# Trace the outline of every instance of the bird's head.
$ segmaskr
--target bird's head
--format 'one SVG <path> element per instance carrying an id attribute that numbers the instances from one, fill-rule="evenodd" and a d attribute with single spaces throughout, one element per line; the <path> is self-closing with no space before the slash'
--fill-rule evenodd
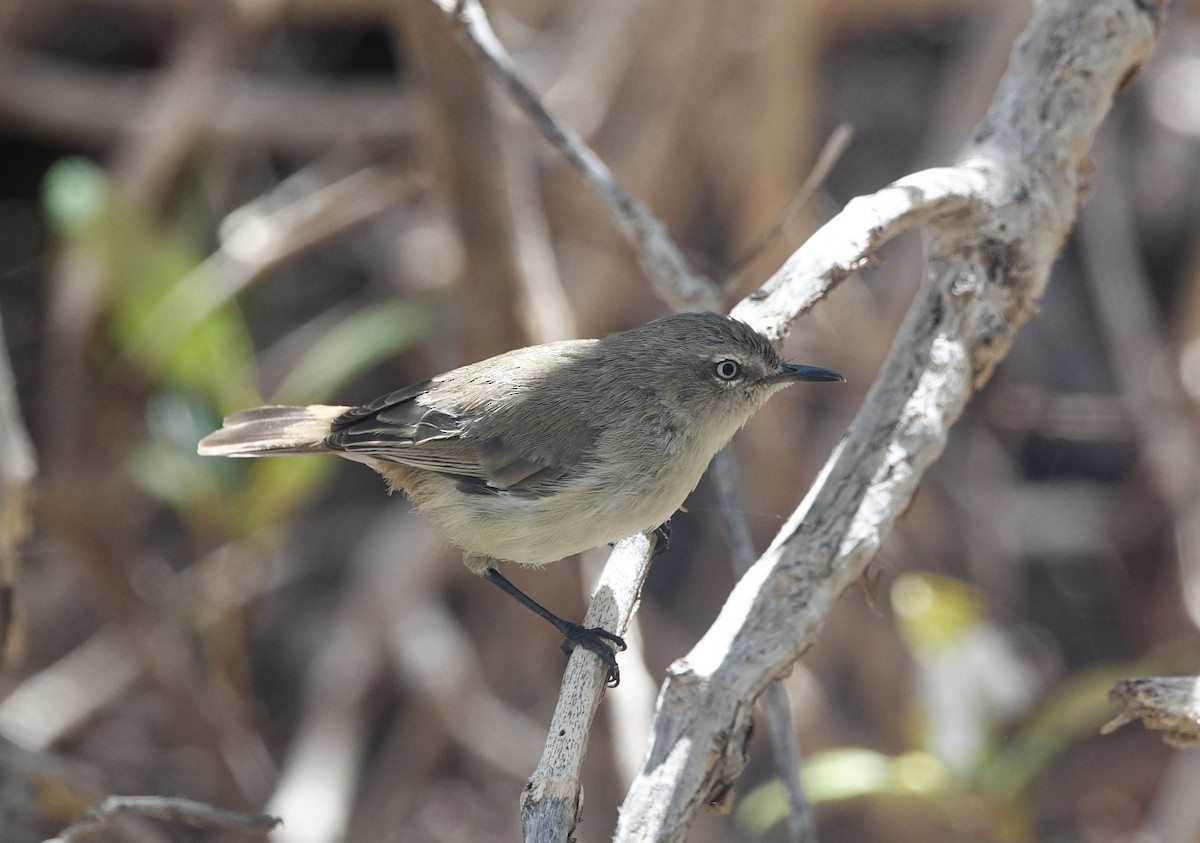
<path id="1" fill-rule="evenodd" d="M 799 381 L 845 381 L 844 377 L 830 369 L 783 362 L 769 340 L 745 323 L 716 313 L 690 312 L 663 318 L 621 335 L 639 373 L 644 373 L 644 386 L 694 419 L 712 421 L 714 427 L 738 429 L 774 392 Z"/>

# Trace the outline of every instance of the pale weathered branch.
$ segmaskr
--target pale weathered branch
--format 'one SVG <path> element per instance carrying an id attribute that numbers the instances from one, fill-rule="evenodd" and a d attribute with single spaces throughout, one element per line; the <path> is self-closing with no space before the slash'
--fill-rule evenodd
<path id="1" fill-rule="evenodd" d="M 578 648 L 572 654 L 563 677 L 560 693 L 541 760 L 522 793 L 522 823 L 525 840 L 543 843 L 559 843 L 569 837 L 577 822 L 580 809 L 580 770 L 592 721 L 606 688 L 607 669 L 595 655 Z M 653 537 L 637 535 L 617 543 L 600 577 L 583 623 L 587 627 L 600 627 L 623 635 L 635 611 L 654 547 Z"/>
<path id="2" fill-rule="evenodd" d="M 773 756 L 788 804 L 787 826 L 791 843 L 815 843 L 818 839 L 811 807 L 803 788 L 800 776 L 801 757 L 786 689 L 778 679 L 768 687 L 763 698 Z M 757 555 L 747 522 L 744 516 L 745 508 L 737 481 L 735 461 L 731 450 L 727 447 L 715 457 L 708 471 L 721 501 L 721 512 L 732 553 L 735 572 L 740 578 L 751 568 Z"/>
<path id="3" fill-rule="evenodd" d="M 30 751 L 45 751 L 77 729 L 98 711 L 117 700 L 141 674 L 143 666 L 129 650 L 116 629 L 104 627 L 76 649 L 44 669 L 25 678 L 0 701 L 0 737 Z M 63 693 L 63 688 L 78 689 L 71 693 Z"/>
<path id="4" fill-rule="evenodd" d="M 1122 708 L 1121 713 L 1101 729 L 1101 734 L 1107 734 L 1136 719 L 1141 719 L 1146 727 L 1163 731 L 1163 741 L 1175 747 L 1194 747 L 1200 745 L 1200 676 L 1174 676 L 1170 677 L 1139 677 L 1122 680 L 1113 686 L 1109 694 L 1110 700 Z"/>
<path id="5" fill-rule="evenodd" d="M 1049 0 L 1040 5 L 1017 49 L 989 113 L 953 170 L 918 174 L 867 200 L 857 200 L 790 259 L 767 286 L 733 311 L 772 337 L 783 336 L 793 318 L 881 241 L 881 229 L 894 232 L 919 220 L 928 221 L 927 264 L 921 289 L 866 404 L 810 492 L 761 559 L 737 585 L 715 623 L 688 656 L 673 664 L 660 695 L 655 728 L 643 767 L 621 810 L 616 840 L 681 840 L 699 807 L 728 789 L 744 764 L 745 739 L 754 700 L 812 644 L 835 598 L 861 575 L 945 443 L 949 427 L 1010 346 L 1017 329 L 1030 318 L 1077 210 L 1084 157 L 1115 92 L 1151 52 L 1165 13 L 1165 3 L 1130 0 Z M 924 203 L 933 199 L 941 213 L 934 219 Z M 888 195 L 887 213 L 879 214 L 881 195 Z"/>
<path id="6" fill-rule="evenodd" d="M 974 203 L 985 182 L 982 173 L 961 168 L 936 168 L 911 174 L 874 193 L 851 200 L 842 211 L 818 229 L 761 288 L 738 303 L 730 314 L 751 324 L 774 341 L 782 340 L 792 323 L 825 297 L 831 289 L 855 271 L 869 266 L 876 251 L 895 237 L 935 218 L 963 211 Z"/>

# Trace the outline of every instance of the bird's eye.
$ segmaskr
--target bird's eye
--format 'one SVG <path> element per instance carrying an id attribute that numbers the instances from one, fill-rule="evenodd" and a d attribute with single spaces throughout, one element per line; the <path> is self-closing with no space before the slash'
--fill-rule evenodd
<path id="1" fill-rule="evenodd" d="M 714 368 L 716 376 L 721 380 L 730 381 L 736 379 L 741 373 L 741 367 L 735 360 L 725 359 L 716 363 Z"/>

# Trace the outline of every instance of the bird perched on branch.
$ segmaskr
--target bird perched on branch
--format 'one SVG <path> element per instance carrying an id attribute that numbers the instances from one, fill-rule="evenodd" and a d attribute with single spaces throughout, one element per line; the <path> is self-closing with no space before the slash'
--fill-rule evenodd
<path id="1" fill-rule="evenodd" d="M 712 312 L 676 314 L 602 339 L 557 342 L 514 350 L 396 391 L 361 406 L 260 407 L 235 413 L 198 444 L 199 454 L 234 457 L 330 453 L 369 465 L 384 477 L 392 490 L 401 489 L 447 538 L 466 552 L 466 565 L 554 625 L 566 638 L 564 646 L 580 645 L 603 659 L 614 687 L 620 679 L 613 648 L 625 647 L 620 637 L 602 628 L 586 628 L 559 618 L 519 590 L 494 567 L 497 560 L 538 565 L 664 525 L 698 483 L 708 463 L 771 394 L 797 381 L 843 381 L 844 377 L 828 369 L 782 362 L 770 341 L 744 323 Z"/>

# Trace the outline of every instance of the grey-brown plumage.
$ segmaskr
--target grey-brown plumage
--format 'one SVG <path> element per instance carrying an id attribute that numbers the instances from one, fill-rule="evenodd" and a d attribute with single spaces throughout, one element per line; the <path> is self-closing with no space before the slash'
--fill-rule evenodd
<path id="1" fill-rule="evenodd" d="M 198 445 L 200 454 L 246 457 L 328 452 L 370 465 L 409 497 L 449 540 L 467 551 L 469 567 L 494 579 L 491 559 L 540 564 L 656 527 L 667 520 L 696 485 L 711 458 L 773 393 L 797 380 L 842 380 L 831 370 L 782 363 L 769 341 L 745 324 L 714 313 L 684 313 L 600 339 L 568 341 L 518 349 L 388 394 L 360 407 L 264 407 L 235 413 Z"/>
<path id="2" fill-rule="evenodd" d="M 565 341 L 515 350 L 389 394 L 360 407 L 262 407 L 233 414 L 198 446 L 201 454 L 245 457 L 328 452 L 372 465 L 396 488 L 402 488 L 453 542 L 481 560 L 471 566 L 480 571 L 485 558 L 541 564 L 660 525 L 684 502 L 712 457 L 772 393 L 798 379 L 834 380 L 836 373 L 809 367 L 785 367 L 768 341 L 743 323 L 712 313 L 684 313 L 597 340 Z M 715 367 L 726 362 L 726 378 Z"/>

